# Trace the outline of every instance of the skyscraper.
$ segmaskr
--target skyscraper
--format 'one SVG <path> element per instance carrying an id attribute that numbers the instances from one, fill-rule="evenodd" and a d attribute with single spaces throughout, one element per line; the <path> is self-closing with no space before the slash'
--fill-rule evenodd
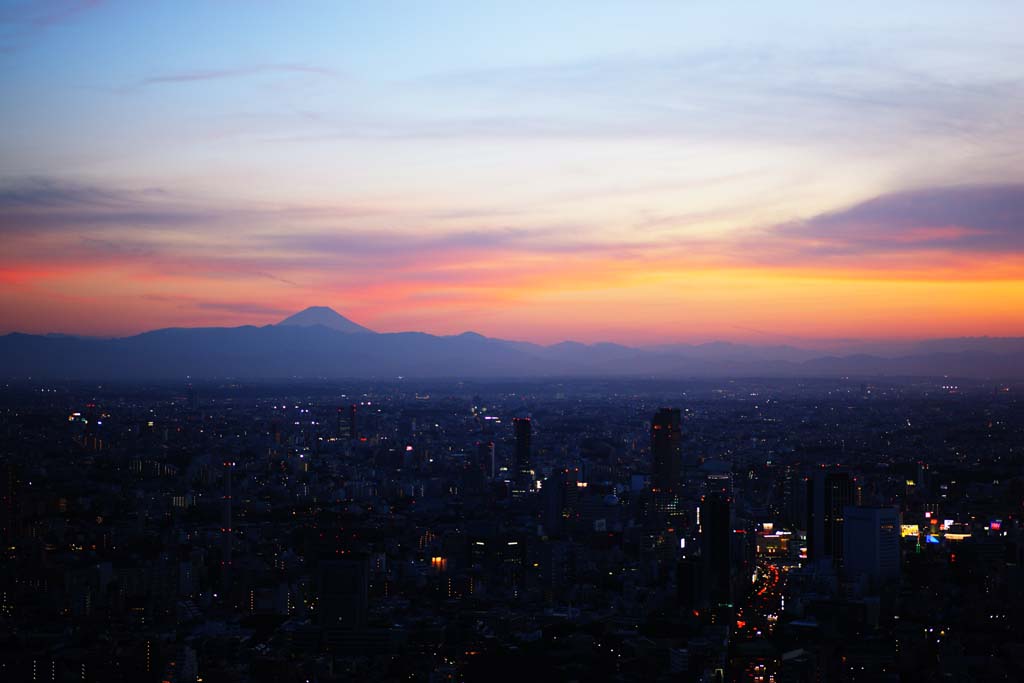
<path id="1" fill-rule="evenodd" d="M 677 592 L 677 605 L 684 611 L 699 609 L 705 606 L 701 603 L 703 566 L 700 557 L 692 556 L 680 558 L 677 564 L 676 586 Z"/>
<path id="2" fill-rule="evenodd" d="M 319 563 L 317 579 L 317 613 L 320 624 L 324 628 L 347 629 L 358 629 L 366 626 L 368 609 L 369 561 L 364 557 L 352 557 L 350 558 L 324 560 Z"/>
<path id="3" fill-rule="evenodd" d="M 6 545 L 13 545 L 18 534 L 19 500 L 19 492 L 21 487 L 19 479 L 17 466 L 11 462 L 5 462 L 0 470 L 0 538 Z"/>
<path id="4" fill-rule="evenodd" d="M 807 524 L 808 558 L 813 561 L 823 560 L 829 557 L 838 567 L 843 559 L 844 508 L 855 503 L 855 491 L 854 482 L 848 472 L 820 472 L 808 479 L 808 520 Z"/>
<path id="5" fill-rule="evenodd" d="M 844 546 L 844 573 L 850 577 L 865 576 L 874 583 L 898 576 L 900 568 L 900 531 L 898 511 L 894 508 L 882 507 L 866 507 L 846 506 L 844 510 L 843 542 Z"/>
<path id="6" fill-rule="evenodd" d="M 495 445 L 493 441 L 477 442 L 477 465 L 484 473 L 486 479 L 494 479 L 497 475 L 497 467 Z"/>
<path id="7" fill-rule="evenodd" d="M 346 407 L 339 407 L 337 412 L 338 414 L 338 422 L 337 427 L 338 437 L 342 439 L 355 439 L 358 437 L 357 420 L 357 407 L 354 403 Z"/>
<path id="8" fill-rule="evenodd" d="M 675 491 L 678 487 L 681 465 L 681 418 L 679 409 L 663 408 L 657 412 L 652 421 L 651 440 L 652 466 L 652 484 L 655 491 L 668 492 Z"/>
<path id="9" fill-rule="evenodd" d="M 708 597 L 712 606 L 728 604 L 732 604 L 731 557 L 731 500 L 729 496 L 719 491 L 711 491 L 701 500 L 701 558 L 703 567 L 704 585 L 708 591 Z"/>
<path id="10" fill-rule="evenodd" d="M 513 418 L 515 441 L 513 472 L 521 479 L 532 478 L 531 465 L 532 435 L 532 424 L 530 418 Z"/>
<path id="11" fill-rule="evenodd" d="M 222 570 L 221 574 L 224 590 L 228 590 L 231 586 L 231 576 L 233 564 L 233 504 L 232 473 L 235 466 L 235 461 L 224 461 L 224 490 L 222 512 L 222 534 L 223 538 L 222 557 Z"/>
<path id="12" fill-rule="evenodd" d="M 556 468 L 552 473 L 543 483 L 542 493 L 543 503 L 543 515 L 544 528 L 548 535 L 557 535 L 562 531 L 564 522 L 563 513 L 565 502 L 566 478 L 564 470 Z"/>

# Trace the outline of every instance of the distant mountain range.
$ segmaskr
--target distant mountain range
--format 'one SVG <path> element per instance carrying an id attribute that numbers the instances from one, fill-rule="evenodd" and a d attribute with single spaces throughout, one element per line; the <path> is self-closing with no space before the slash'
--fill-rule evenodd
<path id="1" fill-rule="evenodd" d="M 453 336 L 437 336 L 418 332 L 376 333 L 325 307 L 310 307 L 274 325 L 225 328 L 167 328 L 124 338 L 105 339 L 13 333 L 0 337 L 0 377 L 13 378 L 123 380 L 202 378 L 279 379 L 283 378 L 496 377 L 717 377 L 945 376 L 971 378 L 1011 379 L 1024 378 L 1024 338 L 974 338 L 930 340 L 902 347 L 894 354 L 829 355 L 792 346 L 759 346 L 721 342 L 632 347 L 609 343 L 585 344 L 570 341 L 548 346 L 485 337 L 471 332 Z"/>

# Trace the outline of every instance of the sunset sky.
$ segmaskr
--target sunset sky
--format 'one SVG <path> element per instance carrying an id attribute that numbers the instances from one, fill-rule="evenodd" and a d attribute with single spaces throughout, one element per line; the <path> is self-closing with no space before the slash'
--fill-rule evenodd
<path id="1" fill-rule="evenodd" d="M 377 331 L 475 332 L 544 343 L 567 339 L 637 343 L 721 340 L 826 345 L 830 340 L 1024 334 L 1024 5 L 1014 2 L 508 2 L 129 2 L 0 2 L 0 331 L 125 335 L 159 327 L 268 324 L 309 305 L 326 305 Z"/>

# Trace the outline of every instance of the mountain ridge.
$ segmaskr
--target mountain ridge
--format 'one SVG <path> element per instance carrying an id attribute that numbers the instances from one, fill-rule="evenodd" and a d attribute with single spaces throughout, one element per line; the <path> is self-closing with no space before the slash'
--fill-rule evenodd
<path id="1" fill-rule="evenodd" d="M 165 328 L 112 339 L 10 333 L 0 337 L 0 377 L 17 378 L 145 380 L 183 377 L 272 379 L 298 377 L 338 378 L 433 377 L 587 377 L 611 376 L 696 377 L 949 376 L 1009 379 L 1024 378 L 1024 338 L 969 338 L 926 341 L 914 347 L 917 351 L 889 356 L 858 353 L 843 355 L 784 346 L 763 346 L 718 342 L 631 347 L 607 342 L 591 344 L 569 341 L 546 345 L 487 337 L 471 331 L 445 337 L 421 332 L 378 333 L 353 322 L 327 307 L 311 307 L 278 323 L 264 326 Z"/>

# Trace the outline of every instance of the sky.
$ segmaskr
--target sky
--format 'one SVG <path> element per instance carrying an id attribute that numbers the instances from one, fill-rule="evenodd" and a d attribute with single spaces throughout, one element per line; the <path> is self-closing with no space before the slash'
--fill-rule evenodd
<path id="1" fill-rule="evenodd" d="M 827 345 L 839 340 L 1024 335 L 1024 5 L 1012 1 L 904 2 L 338 2 L 0 0 L 0 332 L 125 335 L 165 326 L 267 325 L 309 305 L 326 305 L 375 331 L 477 332 L 490 336 L 549 343 L 567 339 L 642 344 L 720 340 Z"/>

